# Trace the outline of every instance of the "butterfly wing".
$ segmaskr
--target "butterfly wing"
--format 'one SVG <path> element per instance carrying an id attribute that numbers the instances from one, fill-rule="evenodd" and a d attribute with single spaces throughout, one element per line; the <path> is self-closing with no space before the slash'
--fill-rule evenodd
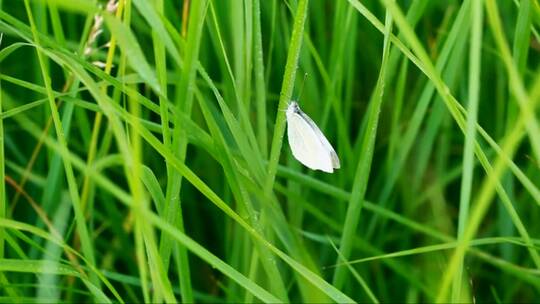
<path id="1" fill-rule="evenodd" d="M 332 147 L 329 149 L 321 138 L 326 140 L 318 128 L 310 119 L 306 120 L 307 115 L 302 116 L 301 113 L 287 113 L 287 128 L 289 144 L 293 155 L 296 159 L 306 166 L 314 170 L 321 170 L 325 172 L 332 173 L 334 168 L 333 163 L 334 164 L 330 151 L 335 153 Z"/>
<path id="2" fill-rule="evenodd" d="M 322 132 L 309 116 L 300 110 L 299 113 L 302 118 L 306 120 L 306 121 L 311 127 L 317 133 L 320 140 L 326 149 L 329 151 L 332 165 L 332 167 L 336 169 L 340 168 L 340 162 L 336 152 L 335 151 L 332 146 Z"/>

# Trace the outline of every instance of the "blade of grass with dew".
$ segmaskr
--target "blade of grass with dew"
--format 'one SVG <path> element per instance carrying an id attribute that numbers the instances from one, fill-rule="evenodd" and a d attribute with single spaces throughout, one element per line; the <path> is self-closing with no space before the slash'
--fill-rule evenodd
<path id="1" fill-rule="evenodd" d="M 291 36 L 283 80 L 278 107 L 278 109 L 285 109 L 292 96 L 293 89 L 297 66 L 299 56 L 301 47 L 305 21 L 306 20 L 309 0 L 299 0 L 297 10 L 294 19 L 294 24 Z M 283 136 L 285 129 L 285 112 L 278 110 L 276 116 L 270 154 L 267 171 L 268 173 L 264 189 L 267 194 L 271 193 L 276 173 L 283 141 Z"/>
<path id="2" fill-rule="evenodd" d="M 348 259 L 350 255 L 352 247 L 353 237 L 356 233 L 357 228 L 369 178 L 377 132 L 380 114 L 381 105 L 383 100 L 386 77 L 386 67 L 390 43 L 389 42 L 389 35 L 392 30 L 392 17 L 387 13 L 386 18 L 385 31 L 386 33 L 383 48 L 383 57 L 377 83 L 373 95 L 367 118 L 366 132 L 364 135 L 362 144 L 364 152 L 360 155 L 357 166 L 351 194 L 347 209 L 340 246 L 340 253 L 338 259 Z M 334 273 L 333 284 L 336 288 L 341 288 L 346 279 L 344 268 L 337 268 Z"/>

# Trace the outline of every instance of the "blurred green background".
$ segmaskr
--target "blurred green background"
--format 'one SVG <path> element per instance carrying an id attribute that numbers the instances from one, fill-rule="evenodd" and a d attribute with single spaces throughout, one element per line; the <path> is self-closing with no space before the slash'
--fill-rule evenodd
<path id="1" fill-rule="evenodd" d="M 0 302 L 210 302 L 533 302 L 540 299 L 540 123 L 537 107 L 540 97 L 540 6 L 538 0 L 392 0 L 372 1 L 350 0 L 0 0 L 0 180 L 0 264 Z M 292 157 L 286 138 L 285 108 L 301 94 L 299 104 L 323 131 L 340 156 L 341 168 L 332 174 L 307 169 Z"/>

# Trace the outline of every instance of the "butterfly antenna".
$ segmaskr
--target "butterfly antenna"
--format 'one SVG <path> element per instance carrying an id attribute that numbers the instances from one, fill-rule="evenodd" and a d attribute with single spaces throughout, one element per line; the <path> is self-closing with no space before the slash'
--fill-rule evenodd
<path id="1" fill-rule="evenodd" d="M 301 96 L 302 96 L 305 83 L 305 81 L 307 77 L 308 73 L 306 72 L 304 75 L 304 76 L 301 87 L 300 88 L 299 94 L 296 100 L 298 103 L 300 100 Z"/>

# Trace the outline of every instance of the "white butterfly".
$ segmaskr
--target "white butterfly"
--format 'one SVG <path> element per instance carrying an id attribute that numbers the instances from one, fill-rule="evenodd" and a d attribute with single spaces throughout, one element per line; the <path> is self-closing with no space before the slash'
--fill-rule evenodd
<path id="1" fill-rule="evenodd" d="M 335 151 L 324 135 L 313 121 L 300 108 L 297 102 L 291 101 L 286 111 L 288 140 L 294 157 L 304 165 L 314 170 L 320 170 L 328 173 L 332 173 L 336 169 L 340 168 L 340 161 Z"/>

